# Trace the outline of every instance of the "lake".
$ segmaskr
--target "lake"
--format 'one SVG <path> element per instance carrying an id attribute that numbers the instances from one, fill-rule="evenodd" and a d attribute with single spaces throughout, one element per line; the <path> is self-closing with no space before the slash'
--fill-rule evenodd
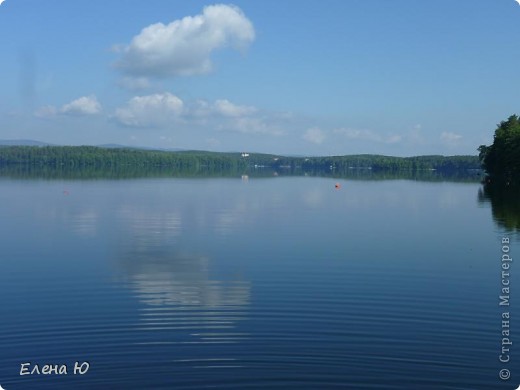
<path id="1" fill-rule="evenodd" d="M 503 199 L 484 192 L 479 181 L 362 180 L 346 178 L 266 175 L 216 178 L 149 177 L 128 179 L 77 179 L 0 177 L 1 261 L 0 384 L 5 389 L 329 389 L 514 389 L 520 382 L 520 355 L 514 343 L 507 363 L 500 362 L 503 312 L 510 313 L 510 340 L 518 341 L 518 298 L 520 267 L 510 262 L 511 306 L 500 306 L 503 239 L 509 239 L 508 254 L 520 259 L 520 239 L 518 233 L 518 198 L 513 197 L 508 206 Z M 499 372 L 510 369 L 511 379 L 500 380 Z M 51 364 L 51 374 L 38 373 Z"/>

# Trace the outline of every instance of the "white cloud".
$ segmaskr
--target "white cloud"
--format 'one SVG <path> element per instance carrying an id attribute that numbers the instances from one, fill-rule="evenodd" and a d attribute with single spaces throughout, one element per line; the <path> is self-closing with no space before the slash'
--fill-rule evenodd
<path id="1" fill-rule="evenodd" d="M 44 106 L 35 111 L 34 116 L 41 118 L 51 118 L 59 115 L 82 116 L 95 115 L 101 113 L 102 107 L 95 96 L 91 95 L 92 96 L 84 96 L 65 104 L 59 109 L 50 105 Z"/>
<path id="2" fill-rule="evenodd" d="M 145 28 L 136 36 L 132 39 L 131 44 L 115 49 L 123 55 L 116 65 L 121 71 L 132 76 L 151 77 L 162 77 L 191 75 L 208 73 L 212 70 L 211 53 L 215 50 L 228 47 L 240 50 L 245 48 L 255 39 L 255 31 L 251 22 L 237 6 L 218 4 L 204 7 L 202 14 L 173 21 L 167 25 L 160 23 L 153 24 Z"/>
<path id="3" fill-rule="evenodd" d="M 192 123 L 208 126 L 210 123 L 213 128 L 223 131 L 229 131 L 247 134 L 263 134 L 280 135 L 284 133 L 276 114 L 266 114 L 261 112 L 256 107 L 244 105 L 238 105 L 233 103 L 226 99 L 220 99 L 213 102 L 209 102 L 204 100 L 198 100 L 191 104 L 186 110 L 186 119 Z"/>
<path id="4" fill-rule="evenodd" d="M 209 117 L 212 111 L 212 107 L 210 103 L 204 100 L 199 99 L 192 103 L 187 110 L 189 111 L 189 115 L 193 117 L 202 118 L 204 118 Z"/>
<path id="5" fill-rule="evenodd" d="M 462 136 L 454 133 L 448 132 L 442 132 L 440 136 L 440 138 L 441 142 L 442 142 L 448 146 L 456 146 L 462 138 Z"/>
<path id="6" fill-rule="evenodd" d="M 307 141 L 312 142 L 310 143 L 320 144 L 324 141 L 325 137 L 325 136 L 324 132 L 320 129 L 316 127 L 312 128 L 310 128 L 304 133 L 303 138 Z"/>
<path id="7" fill-rule="evenodd" d="M 60 109 L 60 113 L 67 115 L 93 115 L 97 114 L 101 112 L 101 104 L 97 100 L 97 98 L 93 95 L 89 96 L 85 96 L 77 99 L 65 105 Z"/>
<path id="8" fill-rule="evenodd" d="M 118 108 L 113 116 L 116 121 L 126 126 L 137 127 L 154 127 L 164 125 L 174 119 L 178 118 L 182 115 L 184 107 L 183 100 L 172 94 L 167 92 L 165 93 L 134 97 L 127 103 L 126 107 Z"/>
<path id="9" fill-rule="evenodd" d="M 224 116 L 235 117 L 248 115 L 252 114 L 257 111 L 256 108 L 249 106 L 242 106 L 236 105 L 225 99 L 220 100 L 216 100 L 213 106 L 214 110 L 218 113 Z"/>
<path id="10" fill-rule="evenodd" d="M 194 102 L 189 109 L 190 114 L 195 117 L 201 118 L 218 117 L 239 117 L 248 116 L 257 112 L 258 111 L 255 107 L 235 104 L 226 99 L 220 99 L 211 103 L 204 100 L 198 100 Z"/>
<path id="11" fill-rule="evenodd" d="M 284 133 L 280 126 L 281 122 L 277 119 L 276 114 L 262 114 L 255 107 L 235 104 L 226 99 L 222 99 L 211 102 L 201 100 L 185 103 L 178 97 L 167 92 L 165 93 L 134 97 L 123 107 L 117 109 L 111 118 L 124 126 L 137 127 L 155 127 L 168 125 L 175 121 L 186 127 L 210 128 L 221 131 L 228 131 L 249 134 L 261 134 L 280 135 Z"/>

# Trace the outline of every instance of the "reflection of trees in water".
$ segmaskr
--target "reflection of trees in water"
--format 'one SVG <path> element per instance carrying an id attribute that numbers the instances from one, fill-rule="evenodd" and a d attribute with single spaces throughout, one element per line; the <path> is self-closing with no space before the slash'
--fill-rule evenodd
<path id="1" fill-rule="evenodd" d="M 381 169 L 377 170 L 367 169 L 349 169 L 339 170 L 338 169 L 326 171 L 318 171 L 308 172 L 307 174 L 313 176 L 340 178 L 352 180 L 407 180 L 433 182 L 479 182 L 481 179 L 482 172 L 476 169 L 470 170 L 465 169 L 448 171 L 426 170 L 387 170 Z"/>
<path id="2" fill-rule="evenodd" d="M 478 198 L 479 203 L 490 202 L 494 221 L 499 226 L 509 231 L 520 232 L 520 186 L 508 186 L 486 183 L 479 189 Z"/>
<path id="3" fill-rule="evenodd" d="M 0 165 L 0 176 L 21 179 L 39 178 L 65 180 L 111 179 L 154 178 L 200 178 L 221 177 L 242 179 L 246 174 L 248 178 L 271 178 L 281 176 L 310 176 L 340 178 L 355 180 L 397 180 L 432 181 L 477 182 L 481 180 L 482 172 L 476 169 L 464 169 L 440 171 L 426 169 L 420 170 L 403 169 L 399 170 L 385 169 L 352 169 L 348 168 L 342 169 L 303 169 L 299 167 L 280 168 L 266 167 L 236 167 L 225 169 L 205 166 L 182 168 L 175 168 L 160 166 L 142 166 L 128 165 L 113 167 L 86 166 L 82 167 L 17 165 Z"/>

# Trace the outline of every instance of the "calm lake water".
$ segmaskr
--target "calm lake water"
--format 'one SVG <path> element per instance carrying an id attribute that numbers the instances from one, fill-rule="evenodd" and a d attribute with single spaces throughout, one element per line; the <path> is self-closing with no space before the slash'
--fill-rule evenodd
<path id="1" fill-rule="evenodd" d="M 500 363 L 503 311 L 511 312 L 511 340 L 520 341 L 518 298 L 520 264 L 511 263 L 512 306 L 500 306 L 502 238 L 510 238 L 510 256 L 520 260 L 520 240 L 485 199 L 479 182 L 426 182 L 406 180 L 363 181 L 313 177 L 234 178 L 154 178 L 111 180 L 14 179 L 0 178 L 1 259 L 0 384 L 5 389 L 320 389 L 515 389 L 520 382 L 520 345 L 513 345 L 509 363 Z M 24 362 L 28 371 L 46 364 L 66 365 L 67 375 L 19 375 Z M 74 362 L 89 362 L 84 375 L 74 374 Z M 499 378 L 500 369 L 510 369 L 511 379 L 504 381 Z"/>

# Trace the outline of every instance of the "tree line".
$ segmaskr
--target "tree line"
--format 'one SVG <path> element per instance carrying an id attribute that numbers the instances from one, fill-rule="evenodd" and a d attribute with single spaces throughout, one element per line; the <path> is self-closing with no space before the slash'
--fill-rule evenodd
<path id="1" fill-rule="evenodd" d="M 355 169 L 371 169 L 375 171 L 429 170 L 448 171 L 479 169 L 481 165 L 478 156 L 442 156 L 438 155 L 409 157 L 397 157 L 367 154 L 323 157 L 291 157 L 257 153 L 251 153 L 246 156 L 240 153 L 226 153 L 199 151 L 186 151 L 176 152 L 122 148 L 108 148 L 89 146 L 0 146 L 0 165 L 20 165 L 73 168 L 78 167 L 120 168 L 129 167 L 166 167 L 178 170 L 189 170 L 208 169 L 212 171 L 225 170 L 235 170 L 266 167 L 276 169 L 328 170 L 339 172 Z"/>
<path id="2" fill-rule="evenodd" d="M 479 154 L 479 158 L 488 176 L 487 181 L 505 185 L 516 184 L 520 184 L 520 118 L 516 115 L 511 115 L 507 120 L 500 123 L 495 131 L 493 143 L 490 146 L 482 145 L 478 148 Z"/>
<path id="3" fill-rule="evenodd" d="M 126 148 L 108 148 L 89 146 L 6 146 L 0 148 L 0 165 L 23 165 L 57 167 L 167 167 L 185 170 L 207 167 L 211 169 L 225 169 L 236 168 L 243 163 L 234 154 L 203 152 L 172 152 Z"/>

